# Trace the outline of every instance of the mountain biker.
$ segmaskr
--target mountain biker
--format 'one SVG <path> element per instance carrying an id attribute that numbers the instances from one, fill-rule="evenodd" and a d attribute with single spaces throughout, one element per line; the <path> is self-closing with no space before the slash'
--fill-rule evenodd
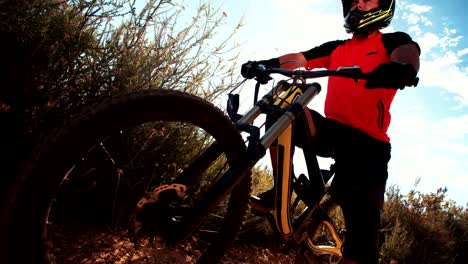
<path id="1" fill-rule="evenodd" d="M 316 141 L 332 148 L 335 161 L 336 173 L 329 192 L 342 209 L 346 226 L 345 241 L 343 247 L 343 263 L 378 263 L 377 240 L 378 230 L 384 199 L 385 187 L 388 175 L 387 165 L 390 159 L 391 146 L 387 131 L 390 121 L 390 107 L 397 90 L 409 86 L 409 82 L 415 78 L 419 69 L 419 60 L 420 50 L 418 44 L 407 34 L 402 32 L 384 33 L 379 31 L 390 24 L 395 8 L 395 0 L 342 0 L 345 31 L 352 34 L 351 39 L 331 41 L 303 52 L 287 54 L 270 60 L 250 61 L 242 65 L 241 73 L 244 78 L 253 78 L 257 67 L 261 64 L 268 68 L 276 68 L 293 69 L 303 67 L 309 70 L 317 68 L 336 69 L 341 66 L 360 66 L 363 72 L 370 72 L 368 80 L 355 81 L 351 79 L 338 77 L 329 77 L 325 106 L 325 118 L 316 112 L 311 110 L 314 122 L 317 129 Z M 258 206 L 272 207 L 274 200 L 274 191 L 270 190 L 260 196 L 262 200 L 257 200 Z"/>

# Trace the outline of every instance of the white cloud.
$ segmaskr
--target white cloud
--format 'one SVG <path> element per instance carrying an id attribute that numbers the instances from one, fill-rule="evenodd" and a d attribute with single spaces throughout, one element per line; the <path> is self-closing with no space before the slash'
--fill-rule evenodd
<path id="1" fill-rule="evenodd" d="M 440 46 L 440 38 L 435 34 L 431 32 L 426 32 L 420 37 L 416 39 L 420 47 L 422 52 L 421 56 L 426 56 L 430 54 L 434 54 L 430 51 L 434 48 Z"/>
<path id="2" fill-rule="evenodd" d="M 434 192 L 440 187 L 448 187 L 448 196 L 462 205 L 467 202 L 465 194 L 466 192 L 465 188 L 468 184 L 468 167 L 465 162 L 455 156 L 459 153 L 449 152 L 434 152 L 433 139 L 423 139 L 419 138 L 418 141 L 405 141 L 405 145 L 400 145 L 401 149 L 394 143 L 393 154 L 398 153 L 398 155 L 393 155 L 389 165 L 389 183 L 397 183 L 405 193 L 414 187 L 413 185 L 418 177 L 422 180 L 416 188 L 424 193 Z"/>
<path id="3" fill-rule="evenodd" d="M 436 137 L 443 137 L 448 139 L 452 141 L 457 140 L 463 140 L 465 136 L 468 136 L 468 114 L 460 116 L 446 118 L 440 121 L 434 129 L 433 132 Z"/>
<path id="4" fill-rule="evenodd" d="M 419 18 L 421 17 L 415 14 L 407 14 L 405 17 L 407 21 L 407 23 L 412 24 L 410 25 L 415 25 L 419 23 L 421 19 Z"/>
<path id="5" fill-rule="evenodd" d="M 447 91 L 452 98 L 466 106 L 468 105 L 468 91 L 467 87 L 468 81 L 468 73 L 466 69 L 462 69 L 459 65 L 461 61 L 459 57 L 453 52 L 447 52 L 447 54 L 434 59 L 421 62 L 420 79 L 420 86 L 439 87 Z"/>
<path id="6" fill-rule="evenodd" d="M 405 9 L 409 10 L 409 11 L 419 15 L 420 14 L 422 14 L 430 12 L 432 9 L 432 7 L 427 5 L 420 5 L 414 4 L 410 4 L 405 6 Z"/>
<path id="7" fill-rule="evenodd" d="M 459 44 L 460 40 L 464 37 L 463 36 L 457 35 L 456 36 L 457 32 L 455 29 L 445 28 L 444 29 L 444 35 L 440 38 L 441 42 L 441 47 L 444 51 L 445 50 L 452 48 L 456 48 Z"/>
<path id="8" fill-rule="evenodd" d="M 468 48 L 466 48 L 457 52 L 457 56 L 461 57 L 467 54 L 468 54 Z"/>
<path id="9" fill-rule="evenodd" d="M 463 186 L 468 186 L 468 165 L 465 161 L 468 157 L 468 147 L 463 141 L 468 133 L 468 115 L 438 119 L 427 119 L 428 111 L 421 102 L 416 102 L 414 106 L 401 109 L 404 105 L 399 105 L 397 100 L 397 106 L 401 108 L 394 112 L 394 119 L 389 132 L 392 137 L 392 158 L 389 165 L 389 183 L 397 183 L 404 193 L 415 187 L 413 185 L 417 178 L 421 178 L 421 182 L 416 188 L 424 193 L 433 192 L 439 187 L 447 186 L 449 190 L 448 195 L 462 205 L 467 202 Z"/>
<path id="10" fill-rule="evenodd" d="M 421 28 L 417 25 L 414 25 L 408 28 L 408 32 L 411 34 L 419 35 L 423 33 L 422 32 Z"/>
<path id="11" fill-rule="evenodd" d="M 407 23 L 411 25 L 430 26 L 432 25 L 432 22 L 427 18 L 423 16 L 417 14 L 406 12 L 403 13 L 403 18 Z"/>
<path id="12" fill-rule="evenodd" d="M 468 157 L 468 147 L 467 145 L 463 145 L 452 143 L 448 143 L 450 144 L 445 145 L 445 148 L 451 152 L 456 154 L 465 155 L 465 157 Z"/>
<path id="13" fill-rule="evenodd" d="M 408 27 L 408 31 L 416 35 L 415 39 L 421 47 L 422 55 L 421 53 L 420 86 L 439 87 L 447 91 L 445 95 L 458 104 L 456 108 L 460 109 L 464 106 L 468 105 L 468 71 L 462 66 L 463 61 L 460 57 L 468 53 L 468 48 L 460 48 L 459 46 L 463 37 L 455 28 L 451 28 L 446 26 L 443 21 L 440 21 L 441 27 L 437 28 L 431 24 L 427 23 L 430 19 L 432 8 L 426 5 L 407 4 L 404 9 L 403 21 L 407 23 Z"/>

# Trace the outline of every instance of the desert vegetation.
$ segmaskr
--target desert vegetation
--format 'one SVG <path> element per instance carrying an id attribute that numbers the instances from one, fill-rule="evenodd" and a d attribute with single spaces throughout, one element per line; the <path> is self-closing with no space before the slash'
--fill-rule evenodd
<path id="1" fill-rule="evenodd" d="M 238 50 L 231 38 L 241 25 L 240 20 L 238 27 L 228 29 L 229 33 L 217 38 L 221 31 L 226 32 L 223 22 L 227 14 L 218 8 L 202 2 L 196 11 L 185 8 L 183 4 L 168 0 L 148 0 L 145 5 L 137 5 L 137 1 L 125 0 L 113 1 L 99 0 L 32 0 L 28 1 L 0 0 L 0 99 L 0 142 L 2 179 L 1 196 L 14 180 L 18 171 L 37 146 L 84 105 L 112 96 L 143 89 L 173 89 L 189 92 L 217 104 L 222 95 L 238 82 L 236 59 Z M 458 205 L 453 201 L 446 199 L 447 189 L 442 187 L 431 193 L 420 193 L 415 185 L 415 189 L 404 195 L 396 186 L 389 186 L 383 214 L 380 241 L 380 263 L 468 263 L 468 215 L 466 205 Z M 159 169 L 170 176 L 187 162 L 183 157 L 188 153 L 194 153 L 207 143 L 207 139 L 195 133 L 179 135 L 176 128 L 165 128 L 172 133 L 163 135 L 172 139 L 141 156 L 140 170 L 154 170 L 154 157 L 159 157 L 165 152 L 165 163 L 175 165 Z M 267 236 L 273 235 L 268 225 L 261 221 L 253 221 L 254 216 L 249 213 L 237 243 L 256 243 L 261 246 L 274 247 Z M 154 183 L 151 178 L 127 177 L 120 182 L 125 187 L 119 197 L 145 190 Z M 256 168 L 253 173 L 253 193 L 257 194 L 269 188 L 272 179 L 268 168 Z M 145 139 L 135 130 L 129 137 L 135 146 Z M 104 185 L 115 186 L 115 177 L 101 177 Z M 269 243 L 259 244 L 262 233 Z M 103 201 L 109 197 L 93 197 Z M 123 218 L 129 212 L 119 212 Z M 109 210 L 120 206 L 114 203 Z M 191 142 L 191 144 L 178 144 L 178 142 Z M 123 199 L 117 202 L 129 202 Z"/>

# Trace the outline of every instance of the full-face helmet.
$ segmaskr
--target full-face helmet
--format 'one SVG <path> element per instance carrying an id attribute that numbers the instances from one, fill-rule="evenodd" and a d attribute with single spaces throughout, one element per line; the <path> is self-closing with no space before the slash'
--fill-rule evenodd
<path id="1" fill-rule="evenodd" d="M 345 23 L 344 27 L 348 33 L 354 33 L 365 32 L 369 29 L 374 27 L 381 28 L 387 27 L 390 23 L 393 17 L 394 12 L 395 8 L 395 0 L 379 0 L 379 4 L 378 8 L 375 8 L 368 11 L 364 11 L 356 9 L 351 11 L 352 3 L 357 0 L 342 0 L 343 10 L 343 15 L 345 19 Z"/>

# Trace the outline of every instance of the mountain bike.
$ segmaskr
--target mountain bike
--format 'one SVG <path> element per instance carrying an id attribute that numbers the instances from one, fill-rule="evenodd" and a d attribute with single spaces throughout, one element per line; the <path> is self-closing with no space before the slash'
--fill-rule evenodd
<path id="1" fill-rule="evenodd" d="M 290 78 L 280 81 L 249 110 L 242 116 L 238 114 L 238 97 L 231 95 L 228 104 L 228 117 L 214 105 L 195 96 L 179 91 L 160 89 L 140 91 L 108 99 L 87 107 L 67 123 L 38 148 L 34 157 L 26 165 L 8 194 L 2 213 L 1 226 L 2 235 L 0 251 L 2 263 L 212 263 L 220 259 L 236 236 L 248 208 L 251 189 L 251 170 L 272 146 L 276 146 L 278 158 L 272 169 L 278 172 L 276 209 L 273 215 L 279 231 L 285 240 L 297 245 L 309 256 L 324 255 L 330 264 L 340 259 L 341 239 L 323 205 L 327 182 L 332 174 L 319 168 L 312 144 L 306 145 L 308 177 L 303 174 L 296 178 L 291 171 L 292 126 L 295 122 L 313 136 L 314 131 L 313 122 L 303 110 L 320 90 L 319 83 L 307 84 L 304 80 L 331 75 L 359 79 L 364 76 L 358 67 L 319 71 L 291 71 L 279 69 L 258 69 L 257 86 L 270 80 L 270 74 L 280 74 Z M 261 114 L 266 114 L 272 121 L 262 136 L 260 126 L 253 123 Z M 332 235 L 323 239 L 322 226 Z"/>

